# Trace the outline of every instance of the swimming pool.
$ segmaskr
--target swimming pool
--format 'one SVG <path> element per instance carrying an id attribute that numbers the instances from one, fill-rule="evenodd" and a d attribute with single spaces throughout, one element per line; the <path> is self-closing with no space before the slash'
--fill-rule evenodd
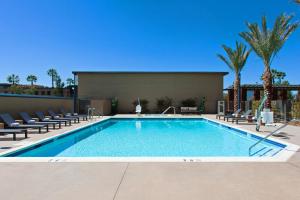
<path id="1" fill-rule="evenodd" d="M 6 157 L 106 157 L 110 158 L 117 157 L 169 157 L 176 158 L 205 157 L 273 157 L 280 153 L 287 145 L 271 140 L 266 140 L 258 145 L 249 152 L 249 147 L 259 140 L 259 136 L 205 119 L 199 118 L 111 118 L 83 128 L 27 147 L 19 150 L 2 155 Z"/>

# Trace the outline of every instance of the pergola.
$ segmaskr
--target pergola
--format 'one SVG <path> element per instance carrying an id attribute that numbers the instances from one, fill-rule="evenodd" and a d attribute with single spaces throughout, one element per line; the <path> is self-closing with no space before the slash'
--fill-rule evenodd
<path id="1" fill-rule="evenodd" d="M 298 91 L 298 96 L 300 93 L 300 85 L 273 85 L 272 100 L 287 100 L 288 98 L 288 92 L 291 91 Z M 240 100 L 243 101 L 247 101 L 247 91 L 253 91 L 253 100 L 255 100 L 257 101 L 261 99 L 263 93 L 262 93 L 264 90 L 263 85 L 259 84 L 243 84 L 245 85 L 241 85 L 240 92 Z M 234 99 L 234 91 L 233 86 L 230 86 L 224 90 L 226 90 L 228 91 L 228 95 L 229 101 L 233 101 Z"/>

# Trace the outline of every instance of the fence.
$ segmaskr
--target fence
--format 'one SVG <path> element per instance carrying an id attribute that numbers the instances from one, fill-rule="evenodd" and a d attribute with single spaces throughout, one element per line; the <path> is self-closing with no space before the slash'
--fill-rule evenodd
<path id="1" fill-rule="evenodd" d="M 18 118 L 19 116 L 18 112 L 27 112 L 31 115 L 34 115 L 34 112 L 39 111 L 46 111 L 50 108 L 54 110 L 56 112 L 58 112 L 61 107 L 64 107 L 66 111 L 72 111 L 73 109 L 73 98 L 58 97 L 46 96 L 26 95 L 4 94 L 0 94 L 0 113 L 9 113 L 15 117 Z"/>
<path id="2" fill-rule="evenodd" d="M 274 113 L 274 117 L 275 121 L 288 121 L 292 119 L 300 119 L 300 103 L 299 101 L 287 100 L 286 101 L 280 100 L 275 100 L 277 101 L 272 101 L 272 110 Z M 243 111 L 252 110 L 253 114 L 257 108 L 259 104 L 259 101 L 242 101 L 240 105 L 240 107 Z M 233 101 L 227 101 L 226 104 L 226 112 L 233 112 Z"/>

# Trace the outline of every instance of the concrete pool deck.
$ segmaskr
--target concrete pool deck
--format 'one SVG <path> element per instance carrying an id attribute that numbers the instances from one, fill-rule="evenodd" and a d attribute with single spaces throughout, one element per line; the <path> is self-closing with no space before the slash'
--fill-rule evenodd
<path id="1" fill-rule="evenodd" d="M 293 157 L 286 162 L 274 163 L 232 163 L 228 162 L 224 163 L 203 162 L 191 163 L 144 163 L 132 162 L 128 163 L 124 162 L 102 163 L 62 163 L 58 162 L 50 163 L 16 163 L 12 162 L 0 163 L 0 193 L 1 199 L 57 199 L 117 199 L 121 200 L 162 199 L 207 199 L 211 200 L 218 199 L 226 199 L 230 200 L 235 199 L 278 199 L 300 200 L 300 152 L 296 152 Z M 32 134 L 29 139 L 16 141 L 11 141 L 11 136 L 5 137 L 0 136 L 0 147 L 14 147 L 18 144 L 26 144 L 27 141 L 31 142 L 64 132 L 86 124 L 86 121 L 78 125 L 68 127 L 58 131 L 52 131 L 47 134 Z M 280 140 L 300 145 L 300 127 L 288 126 L 281 131 L 286 133 L 284 138 L 279 138 Z M 253 131 L 255 126 L 242 123 L 238 125 L 244 129 Z M 215 115 L 205 115 L 206 118 L 215 119 Z M 261 129 L 266 132 L 272 129 L 273 128 L 265 128 Z"/>

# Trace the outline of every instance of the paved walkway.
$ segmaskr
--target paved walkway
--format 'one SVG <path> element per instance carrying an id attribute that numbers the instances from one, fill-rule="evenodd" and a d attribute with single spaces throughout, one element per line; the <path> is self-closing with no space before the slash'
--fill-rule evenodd
<path id="1" fill-rule="evenodd" d="M 280 163 L 0 163 L 0 195 L 1 199 L 11 200 L 26 199 L 30 200 L 41 199 L 45 200 L 52 199 L 58 200 L 63 199 L 93 199 L 110 200 L 114 199 L 119 200 L 148 200 L 182 199 L 197 200 L 201 199 L 214 200 L 231 200 L 236 199 L 241 200 L 278 200 L 286 199 L 291 200 L 300 200 L 300 156 L 298 152 L 288 162 Z M 288 133 L 283 140 L 300 145 L 300 128 L 288 126 L 282 131 Z M 247 129 L 252 130 L 253 126 L 243 124 L 239 125 Z M 212 119 L 214 116 L 207 115 Z M 1 146 L 4 141 L 0 141 Z"/>

